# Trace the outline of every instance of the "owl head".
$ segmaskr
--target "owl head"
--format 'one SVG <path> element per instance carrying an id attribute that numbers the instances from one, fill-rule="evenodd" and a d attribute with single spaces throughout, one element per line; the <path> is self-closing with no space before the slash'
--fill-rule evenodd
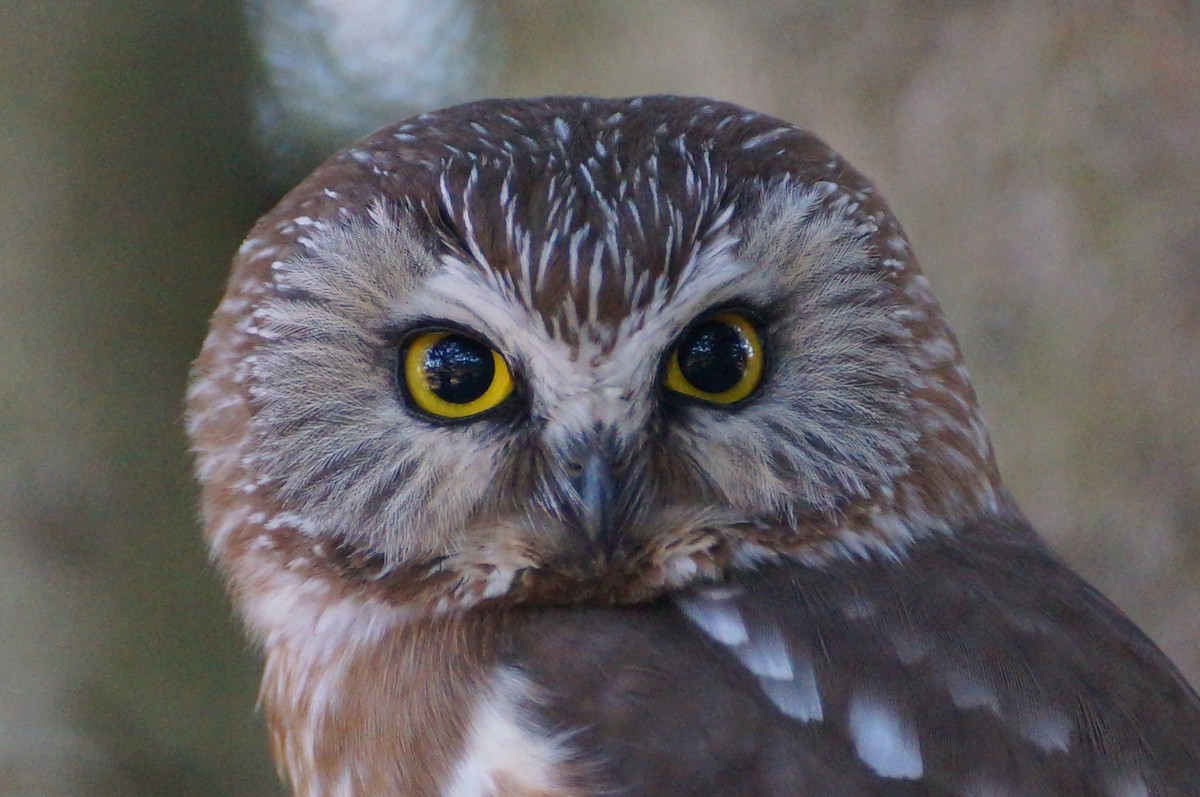
<path id="1" fill-rule="evenodd" d="M 237 583 L 278 566 L 363 590 L 383 601 L 438 610 L 484 602 L 634 601 L 774 557 L 894 555 L 914 538 L 939 532 L 1004 500 L 988 442 L 958 350 L 898 223 L 872 185 L 813 135 L 770 117 L 712 101 L 654 97 L 622 100 L 562 99 L 479 102 L 421 116 L 381 130 L 329 160 L 259 222 L 238 252 L 230 285 L 195 371 L 188 405 L 210 543 Z"/>

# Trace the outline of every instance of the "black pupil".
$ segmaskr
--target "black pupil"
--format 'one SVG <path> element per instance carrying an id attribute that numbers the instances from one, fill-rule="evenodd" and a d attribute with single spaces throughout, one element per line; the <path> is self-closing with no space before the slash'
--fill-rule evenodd
<path id="1" fill-rule="evenodd" d="M 692 386 L 707 393 L 721 393 L 735 387 L 745 372 L 749 353 L 746 341 L 740 332 L 728 324 L 715 320 L 708 320 L 697 325 L 689 332 L 677 349 L 678 364 L 683 375 Z"/>
<path id="2" fill-rule="evenodd" d="M 423 366 L 426 380 L 432 392 L 444 401 L 455 404 L 464 404 L 476 400 L 486 392 L 493 382 L 495 371 L 494 361 L 490 348 L 463 335 L 451 334 L 439 340 L 427 350 Z"/>

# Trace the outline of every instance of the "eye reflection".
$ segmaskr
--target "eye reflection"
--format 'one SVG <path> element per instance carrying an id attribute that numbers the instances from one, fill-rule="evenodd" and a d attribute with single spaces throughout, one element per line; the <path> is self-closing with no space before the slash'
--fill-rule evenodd
<path id="1" fill-rule="evenodd" d="M 418 334 L 408 343 L 397 378 L 416 406 L 431 415 L 443 418 L 467 418 L 497 406 L 513 392 L 512 375 L 504 358 L 493 348 L 481 341 L 458 332 L 439 330 Z"/>
<path id="2" fill-rule="evenodd" d="M 668 390 L 719 405 L 733 404 L 750 396 L 758 386 L 762 375 L 762 343 L 752 322 L 743 315 L 733 312 L 725 312 L 700 321 L 689 329 L 669 356 L 664 383 Z"/>

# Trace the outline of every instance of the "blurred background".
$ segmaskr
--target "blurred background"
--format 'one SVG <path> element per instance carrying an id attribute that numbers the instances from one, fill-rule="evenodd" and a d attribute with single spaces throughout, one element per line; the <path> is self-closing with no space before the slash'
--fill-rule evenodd
<path id="1" fill-rule="evenodd" d="M 501 0 L 477 7 L 464 0 L 259 0 L 253 1 L 111 0 L 66 4 L 3 0 L 0 17 L 0 795 L 279 795 L 254 706 L 258 663 L 244 642 L 200 541 L 180 413 L 186 374 L 223 287 L 229 258 L 253 220 L 326 153 L 391 118 L 483 95 L 685 93 L 736 101 L 812 128 L 879 183 L 908 231 L 965 349 L 1009 486 L 1053 546 L 1148 630 L 1194 682 L 1200 682 L 1200 6 L 1193 2 L 903 2 Z"/>

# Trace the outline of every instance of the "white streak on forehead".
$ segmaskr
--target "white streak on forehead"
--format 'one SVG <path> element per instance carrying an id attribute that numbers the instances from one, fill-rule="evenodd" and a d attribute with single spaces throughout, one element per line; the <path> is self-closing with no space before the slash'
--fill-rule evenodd
<path id="1" fill-rule="evenodd" d="M 509 286 L 491 269 L 466 262 L 454 256 L 446 255 L 441 258 L 439 269 L 389 308 L 391 317 L 401 321 L 411 318 L 442 319 L 474 329 L 497 345 L 508 342 L 514 329 L 519 329 L 524 333 L 542 325 L 530 309 L 511 292 Z"/>
<path id="2" fill-rule="evenodd" d="M 439 270 L 390 308 L 392 318 L 438 318 L 476 330 L 506 355 L 527 364 L 536 399 L 541 397 L 547 406 L 556 405 L 582 393 L 593 393 L 604 399 L 609 393 L 630 396 L 651 386 L 665 347 L 705 309 L 734 297 L 749 283 L 756 285 L 761 277 L 749 264 L 730 256 L 737 240 L 727 234 L 718 234 L 687 263 L 685 276 L 673 290 L 656 284 L 645 309 L 633 308 L 617 325 L 614 345 L 606 353 L 596 341 L 613 338 L 612 331 L 591 313 L 583 320 L 576 315 L 574 299 L 565 300 L 561 309 L 568 327 L 579 333 L 577 347 L 561 339 L 561 328 L 552 326 L 548 333 L 543 317 L 528 306 L 512 285 L 491 270 L 449 255 L 442 258 Z M 592 261 L 591 306 L 598 302 L 600 259 Z"/>

